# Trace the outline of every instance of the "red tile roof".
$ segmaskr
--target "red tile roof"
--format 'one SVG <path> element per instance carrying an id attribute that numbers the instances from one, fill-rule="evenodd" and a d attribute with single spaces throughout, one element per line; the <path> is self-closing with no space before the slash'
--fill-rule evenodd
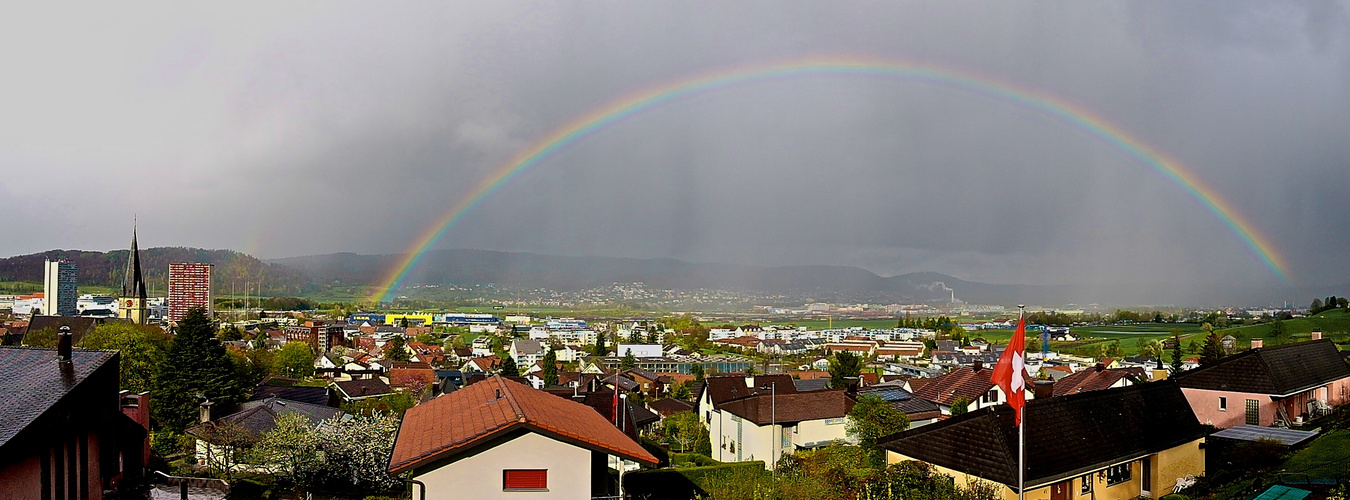
<path id="1" fill-rule="evenodd" d="M 1137 380 L 1145 380 L 1145 374 L 1143 368 L 1135 367 L 1130 368 L 1106 369 L 1099 371 L 1095 368 L 1086 369 L 1064 377 L 1053 384 L 1053 396 L 1062 396 L 1070 394 L 1107 389 L 1121 380 L 1128 377 Z"/>
<path id="2" fill-rule="evenodd" d="M 390 473 L 397 474 L 431 462 L 469 450 L 506 432 L 523 429 L 578 446 L 652 464 L 658 463 L 657 459 L 591 408 L 498 376 L 494 376 L 408 410 L 404 416 L 389 466 Z"/>
<path id="3" fill-rule="evenodd" d="M 974 401 L 995 386 L 989 377 L 993 370 L 986 367 L 977 372 L 971 367 L 964 366 L 947 374 L 932 379 L 919 387 L 914 387 L 914 380 L 911 380 L 911 385 L 914 389 L 914 396 L 945 406 L 949 406 L 959 397 L 964 397 L 969 401 Z"/>

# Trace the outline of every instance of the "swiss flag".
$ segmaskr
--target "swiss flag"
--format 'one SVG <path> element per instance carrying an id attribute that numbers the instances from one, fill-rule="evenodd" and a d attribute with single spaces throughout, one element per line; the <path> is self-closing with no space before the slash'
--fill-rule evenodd
<path id="1" fill-rule="evenodd" d="M 1001 388 L 1007 397 L 1007 404 L 1013 407 L 1015 411 L 1015 424 L 1020 427 L 1022 420 L 1022 412 L 1025 405 L 1025 392 L 1026 388 L 1025 371 L 1025 320 L 1022 316 L 1008 345 L 991 375 L 991 380 Z"/>

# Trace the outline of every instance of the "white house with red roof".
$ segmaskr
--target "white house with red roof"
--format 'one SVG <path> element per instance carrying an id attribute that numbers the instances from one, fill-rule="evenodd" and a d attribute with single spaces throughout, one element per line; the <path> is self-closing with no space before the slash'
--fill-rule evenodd
<path id="1" fill-rule="evenodd" d="M 418 491 L 413 491 L 413 498 L 432 500 L 468 498 L 563 498 L 582 499 L 615 494 L 608 470 L 616 462 L 612 457 L 655 465 L 659 460 L 590 407 L 498 376 L 494 376 L 406 411 L 388 468 L 393 475 L 410 472 Z"/>

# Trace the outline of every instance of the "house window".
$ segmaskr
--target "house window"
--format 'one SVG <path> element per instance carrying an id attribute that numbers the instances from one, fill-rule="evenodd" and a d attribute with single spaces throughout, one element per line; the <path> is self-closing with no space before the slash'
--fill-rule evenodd
<path id="1" fill-rule="evenodd" d="M 1129 481 L 1131 478 L 1131 462 L 1110 467 L 1107 470 L 1107 478 L 1106 485 L 1109 486 Z"/>
<path id="2" fill-rule="evenodd" d="M 998 395 L 996 390 L 991 390 L 985 393 L 982 398 L 984 403 L 996 403 L 998 400 Z"/>
<path id="3" fill-rule="evenodd" d="M 845 423 L 845 419 L 841 417 L 839 418 L 829 418 L 825 419 L 825 425 L 839 425 Z"/>
<path id="4" fill-rule="evenodd" d="M 1249 425 L 1260 425 L 1259 401 L 1254 399 L 1247 399 L 1245 402 L 1245 423 Z"/>
<path id="5" fill-rule="evenodd" d="M 1227 409 L 1227 404 L 1226 397 L 1219 397 L 1218 400 L 1219 400 L 1218 409 L 1221 411 L 1226 411 Z"/>
<path id="6" fill-rule="evenodd" d="M 530 469 L 526 470 L 503 470 L 503 491 L 547 491 L 547 470 L 543 469 Z"/>
<path id="7" fill-rule="evenodd" d="M 1080 480 L 1081 485 L 1080 488 L 1080 495 L 1089 495 L 1092 493 L 1094 480 L 1094 474 L 1088 474 L 1081 477 Z"/>

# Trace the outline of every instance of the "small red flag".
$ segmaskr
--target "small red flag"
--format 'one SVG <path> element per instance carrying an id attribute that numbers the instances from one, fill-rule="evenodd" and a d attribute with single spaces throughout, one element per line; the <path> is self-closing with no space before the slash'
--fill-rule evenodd
<path id="1" fill-rule="evenodd" d="M 620 404 L 619 389 L 618 374 L 616 373 L 613 380 L 614 399 L 613 400 L 613 416 L 616 427 L 619 425 L 619 410 Z"/>
<path id="2" fill-rule="evenodd" d="M 1026 386 L 1025 373 L 1025 320 L 1023 315 L 1019 320 L 1017 327 L 1008 345 L 991 375 L 991 380 L 1001 388 L 1006 396 L 1008 405 L 1015 409 L 1015 425 L 1020 426 L 1022 421 L 1022 412 L 1025 405 L 1025 392 Z"/>

